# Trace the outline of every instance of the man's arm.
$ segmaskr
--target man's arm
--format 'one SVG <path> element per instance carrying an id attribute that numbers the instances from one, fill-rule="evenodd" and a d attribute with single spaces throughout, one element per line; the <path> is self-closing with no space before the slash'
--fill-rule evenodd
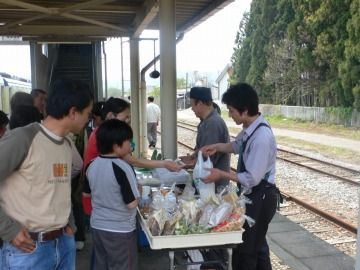
<path id="1" fill-rule="evenodd" d="M 25 128 L 19 128 L 6 134 L 0 141 L 0 188 L 10 175 L 12 173 L 19 168 L 26 157 L 33 139 L 35 135 L 39 130 L 33 126 L 29 126 Z M 21 225 L 16 221 L 10 218 L 0 206 L 0 238 L 1 238 L 7 241 L 14 239 L 21 230 Z"/>
<path id="2" fill-rule="evenodd" d="M 126 161 L 130 164 L 135 167 L 146 168 L 162 168 L 162 167 L 166 168 L 171 171 L 179 171 L 184 167 L 180 165 L 173 161 L 167 160 L 150 160 L 142 158 L 137 158 L 129 154 L 123 159 Z"/>

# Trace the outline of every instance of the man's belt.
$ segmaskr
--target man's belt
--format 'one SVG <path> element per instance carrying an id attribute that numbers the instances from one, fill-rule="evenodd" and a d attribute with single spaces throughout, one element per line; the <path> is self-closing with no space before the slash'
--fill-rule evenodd
<path id="1" fill-rule="evenodd" d="M 31 238 L 35 241 L 41 242 L 54 240 L 58 238 L 64 234 L 65 232 L 65 227 L 55 230 L 46 232 L 29 232 Z"/>

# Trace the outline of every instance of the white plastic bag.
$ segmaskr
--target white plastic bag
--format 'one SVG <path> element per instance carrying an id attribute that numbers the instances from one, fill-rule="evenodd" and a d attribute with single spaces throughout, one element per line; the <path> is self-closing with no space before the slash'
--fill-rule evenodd
<path id="1" fill-rule="evenodd" d="M 198 154 L 197 162 L 194 168 L 193 173 L 193 177 L 194 183 L 200 194 L 200 197 L 203 202 L 207 202 L 214 194 L 215 196 L 215 183 L 204 183 L 201 179 L 206 177 L 206 176 L 210 175 L 210 172 L 206 169 L 210 169 L 213 168 L 213 165 L 209 157 L 208 157 L 206 161 L 203 160 L 203 156 L 201 151 L 199 151 Z"/>

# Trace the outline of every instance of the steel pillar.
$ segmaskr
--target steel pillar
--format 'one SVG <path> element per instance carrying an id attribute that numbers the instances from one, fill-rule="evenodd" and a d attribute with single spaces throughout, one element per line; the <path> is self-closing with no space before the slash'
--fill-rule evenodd
<path id="1" fill-rule="evenodd" d="M 48 82 L 47 73 L 48 75 L 47 68 L 48 64 L 48 60 L 46 56 L 42 54 L 42 48 L 41 44 L 37 44 L 36 42 L 30 42 L 30 48 L 31 70 L 31 74 L 32 88 L 38 88 L 43 89 L 47 91 Z"/>
<path id="2" fill-rule="evenodd" d="M 173 159 L 177 158 L 177 133 L 176 124 L 177 120 L 176 99 L 176 47 L 175 2 L 174 0 L 159 0 L 159 18 L 160 40 L 160 63 L 161 73 L 160 80 L 161 78 L 160 87 L 161 123 L 161 141 L 162 153 L 165 158 Z"/>
<path id="3" fill-rule="evenodd" d="M 131 86 L 131 126 L 133 130 L 133 138 L 136 145 L 134 153 L 135 156 L 138 157 L 140 156 L 140 150 L 141 146 L 140 137 L 140 105 L 139 82 L 139 72 L 140 74 L 139 65 L 139 41 L 135 39 L 130 39 L 130 54 Z"/>

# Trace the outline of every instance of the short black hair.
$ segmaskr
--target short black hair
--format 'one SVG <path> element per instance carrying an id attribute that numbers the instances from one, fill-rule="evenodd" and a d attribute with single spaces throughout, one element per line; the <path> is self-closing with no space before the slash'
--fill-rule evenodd
<path id="1" fill-rule="evenodd" d="M 30 94 L 34 97 L 32 98 L 35 98 L 40 95 L 47 95 L 47 92 L 45 90 L 38 88 L 34 88 L 36 89 L 32 89 Z"/>
<path id="2" fill-rule="evenodd" d="M 77 81 L 65 79 L 60 79 L 55 81 L 50 88 L 49 94 L 47 99 L 46 108 L 47 115 L 54 117 L 56 119 L 60 119 L 68 115 L 71 108 L 75 107 L 76 110 L 80 112 L 90 105 L 93 99 L 93 95 L 88 85 L 81 81 Z"/>
<path id="3" fill-rule="evenodd" d="M 92 110 L 92 115 L 95 116 L 101 116 L 101 112 L 103 105 L 104 107 L 104 103 L 103 101 L 99 101 L 99 102 L 94 103 Z"/>
<path id="4" fill-rule="evenodd" d="M 11 112 L 14 111 L 17 106 L 24 105 L 33 106 L 34 102 L 33 97 L 32 95 L 25 92 L 21 92 L 21 91 L 13 94 L 10 100 L 10 106 Z"/>
<path id="5" fill-rule="evenodd" d="M 2 111 L 0 109 L 0 128 L 7 125 L 9 123 L 9 119 L 6 114 Z"/>
<path id="6" fill-rule="evenodd" d="M 218 104 L 214 102 L 212 102 L 213 107 L 217 112 L 220 116 L 221 114 L 221 110 Z"/>
<path id="7" fill-rule="evenodd" d="M 130 126 L 126 122 L 116 119 L 111 119 L 102 123 L 99 127 L 96 132 L 96 136 L 97 148 L 100 154 L 108 154 L 113 152 L 113 145 L 116 144 L 121 146 L 124 141 L 133 139 L 133 132 Z"/>
<path id="8" fill-rule="evenodd" d="M 223 94 L 222 99 L 223 103 L 232 107 L 239 111 L 241 113 L 247 110 L 249 116 L 256 116 L 259 112 L 259 101 L 258 96 L 254 88 L 248 84 L 244 83 L 239 83 L 229 87 L 229 89 Z"/>
<path id="9" fill-rule="evenodd" d="M 110 112 L 116 114 L 120 113 L 129 108 L 130 108 L 130 103 L 127 101 L 123 99 L 119 98 L 110 97 L 104 104 L 101 110 L 101 116 L 102 120 L 105 120 L 106 119 L 106 115 Z"/>
<path id="10" fill-rule="evenodd" d="M 154 97 L 153 96 L 149 96 L 148 99 L 149 102 L 154 102 Z"/>
<path id="11" fill-rule="evenodd" d="M 41 121 L 41 115 L 37 108 L 33 106 L 23 105 L 19 105 L 21 106 L 17 106 L 10 116 L 10 120 L 9 123 L 10 129 L 13 129 L 19 127 L 25 126 L 31 123 L 36 122 L 40 123 Z"/>

